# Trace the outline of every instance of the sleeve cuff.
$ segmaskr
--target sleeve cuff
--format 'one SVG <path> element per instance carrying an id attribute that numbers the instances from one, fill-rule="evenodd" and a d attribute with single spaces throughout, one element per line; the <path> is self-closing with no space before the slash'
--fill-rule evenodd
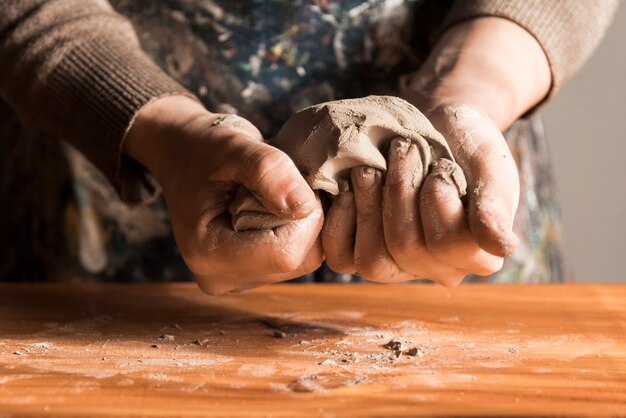
<path id="1" fill-rule="evenodd" d="M 484 0 L 460 1 L 456 0 L 444 24 L 444 29 L 467 20 L 482 17 L 498 17 L 510 20 L 523 28 L 536 38 L 545 53 L 549 63 L 552 76 L 552 82 L 550 92 L 542 103 L 554 95 L 566 81 L 570 79 L 588 58 L 602 38 L 612 19 L 618 4 L 618 0 L 528 0 L 524 1 L 504 0 Z"/>
<path id="2" fill-rule="evenodd" d="M 156 99 L 170 95 L 184 95 L 196 99 L 193 95 L 168 76 L 149 59 L 137 45 L 132 48 L 122 47 L 117 43 L 108 43 L 95 38 L 72 48 L 53 71 L 50 77 L 47 92 L 58 105 L 53 110 L 52 120 L 65 124 L 53 130 L 59 132 L 82 152 L 108 179 L 125 202 L 132 204 L 145 203 L 154 199 L 161 190 L 146 169 L 130 158 L 122 154 L 123 141 L 138 111 L 145 105 Z M 62 123 L 69 118 L 71 123 Z"/>

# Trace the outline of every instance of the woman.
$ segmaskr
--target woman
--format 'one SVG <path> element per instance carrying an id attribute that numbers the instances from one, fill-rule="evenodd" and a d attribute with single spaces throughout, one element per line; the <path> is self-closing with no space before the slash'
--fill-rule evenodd
<path id="1" fill-rule="evenodd" d="M 579 68 L 601 38 L 616 7 L 617 1 L 510 2 L 506 1 L 313 1 L 283 2 L 172 0 L 159 2 L 118 0 L 111 2 L 117 13 L 101 0 L 24 0 L 0 7 L 0 90 L 10 106 L 3 109 L 3 250 L 3 276 L 11 278 L 67 276 L 68 268 L 117 279 L 179 279 L 188 276 L 171 238 L 173 232 L 183 259 L 205 292 L 217 293 L 305 275 L 305 280 L 345 280 L 357 272 L 366 279 L 387 282 L 426 277 L 453 286 L 469 274 L 488 276 L 491 281 L 561 281 L 567 279 L 549 161 L 539 122 L 534 118 L 514 122 L 548 99 Z M 261 140 L 272 136 L 289 116 L 306 105 L 369 94 L 401 95 L 424 112 L 446 139 L 469 181 L 466 209 L 444 180 L 432 175 L 419 185 L 395 181 L 417 164 L 410 147 L 390 163 L 386 178 L 376 170 L 355 169 L 351 190 L 337 197 L 324 218 L 312 192 L 286 156 Z M 234 233 L 226 221 L 226 207 L 240 183 L 254 191 L 268 209 L 292 216 L 296 222 L 273 233 Z M 32 131 L 34 125 L 48 136 L 64 138 L 95 164 L 122 198 L 74 150 Z M 223 113 L 237 113 L 241 118 L 234 125 L 215 124 Z M 162 188 L 172 230 L 160 200 L 153 201 Z M 324 258 L 339 277 L 325 267 L 311 274 Z M 29 275 L 23 267 L 37 260 Z M 15 123 L 15 109 L 24 124 Z M 125 205 L 152 201 L 149 206 Z"/>

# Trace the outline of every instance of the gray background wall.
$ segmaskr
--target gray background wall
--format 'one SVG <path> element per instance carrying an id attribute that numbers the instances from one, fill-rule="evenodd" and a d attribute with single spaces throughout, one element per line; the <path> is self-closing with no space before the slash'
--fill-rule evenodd
<path id="1" fill-rule="evenodd" d="M 626 185 L 626 69 L 626 5 L 622 1 L 617 15 L 605 38 L 589 61 L 583 68 L 542 111 L 546 129 L 553 156 L 562 205 L 567 247 L 577 282 L 626 282 Z"/>

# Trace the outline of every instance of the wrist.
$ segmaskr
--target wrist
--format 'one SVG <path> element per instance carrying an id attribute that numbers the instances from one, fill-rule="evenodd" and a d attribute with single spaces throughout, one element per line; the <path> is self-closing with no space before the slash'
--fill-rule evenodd
<path id="1" fill-rule="evenodd" d="M 534 37 L 524 29 L 516 24 L 504 19 L 493 17 L 475 19 L 455 26 L 448 30 L 440 40 L 421 69 L 405 81 L 402 90 L 406 97 L 428 113 L 428 108 L 436 106 L 442 103 L 465 104 L 475 108 L 491 118 L 502 130 L 544 99 L 550 90 L 551 76 L 548 61 L 541 47 Z"/>
<path id="2" fill-rule="evenodd" d="M 210 117 L 215 116 L 199 103 L 190 97 L 179 95 L 173 95 L 156 99 L 142 107 L 136 115 L 122 145 L 122 151 L 145 167 L 156 179 L 163 186 L 163 174 L 167 171 L 165 167 L 171 159 L 173 151 L 180 146 L 179 142 L 182 138 L 181 131 L 191 122 L 200 117 Z"/>

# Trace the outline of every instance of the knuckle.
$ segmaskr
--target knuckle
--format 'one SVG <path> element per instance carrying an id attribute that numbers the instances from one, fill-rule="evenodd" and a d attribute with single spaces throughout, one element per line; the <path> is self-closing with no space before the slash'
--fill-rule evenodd
<path id="1" fill-rule="evenodd" d="M 397 195 L 403 195 L 410 191 L 418 189 L 421 184 L 421 175 L 420 177 L 417 172 L 412 175 L 394 175 L 388 174 L 385 180 L 385 185 L 384 183 L 383 189 L 385 193 L 390 195 L 390 197 L 394 197 Z"/>
<path id="2" fill-rule="evenodd" d="M 280 167 L 282 172 L 286 166 L 291 166 L 291 161 L 287 155 L 277 150 L 267 149 L 260 152 L 255 153 L 248 162 L 247 167 L 242 168 L 247 171 L 252 178 L 261 181 L 275 170 Z"/>

